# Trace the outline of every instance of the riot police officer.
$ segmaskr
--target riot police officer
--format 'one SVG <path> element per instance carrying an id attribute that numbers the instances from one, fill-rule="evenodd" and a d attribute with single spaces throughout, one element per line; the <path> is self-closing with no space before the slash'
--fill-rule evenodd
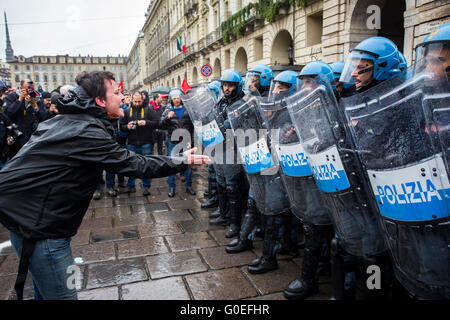
<path id="1" fill-rule="evenodd" d="M 325 199 L 320 192 L 314 180 L 312 172 L 307 162 L 304 169 L 297 174 L 291 173 L 289 177 L 289 170 L 285 169 L 285 181 L 288 192 L 292 192 L 291 201 L 293 205 L 292 211 L 303 221 L 303 231 L 305 238 L 304 254 L 301 271 L 301 277 L 291 282 L 284 290 L 284 296 L 288 299 L 304 299 L 318 292 L 318 280 L 319 274 L 318 270 L 323 248 L 325 248 L 325 265 L 329 260 L 329 243 L 333 235 L 333 228 L 331 222 L 329 210 L 325 203 Z M 303 68 L 298 78 L 299 95 L 300 97 L 305 93 L 300 90 L 306 88 L 308 80 L 316 77 L 320 75 L 327 77 L 331 83 L 335 80 L 332 69 L 327 63 L 320 61 L 316 61 L 310 63 Z M 291 123 L 289 130 L 281 137 L 286 138 L 286 133 L 293 131 L 298 144 L 298 138 Z M 297 147 L 297 154 L 301 153 L 301 147 Z M 294 179 L 290 176 L 296 176 Z"/>
<path id="2" fill-rule="evenodd" d="M 380 227 L 377 208 L 373 202 L 369 183 L 360 163 L 359 156 L 356 152 L 344 152 L 345 148 L 355 150 L 356 148 L 354 137 L 350 132 L 344 131 L 343 143 L 340 147 L 340 155 L 344 156 L 344 168 L 350 179 L 352 197 L 347 198 L 350 205 L 342 209 L 334 202 L 334 212 L 348 212 L 350 216 L 357 217 L 355 224 L 349 227 L 353 230 L 361 229 L 354 233 L 355 239 L 361 239 L 360 249 L 355 248 L 349 236 L 345 234 L 342 222 L 346 220 L 342 214 L 341 218 L 335 216 L 334 220 L 336 227 L 336 237 L 332 243 L 332 258 L 335 274 L 333 279 L 340 279 L 339 271 L 350 266 L 363 280 L 363 291 L 368 299 L 388 298 L 393 281 L 392 267 L 387 250 Z M 361 42 L 356 48 L 352 50 L 347 60 L 341 75 L 340 81 L 348 84 L 352 78 L 355 83 L 355 97 L 366 92 L 375 92 L 383 82 L 402 74 L 401 68 L 406 72 L 403 60 L 395 44 L 389 39 L 382 37 L 372 37 Z M 369 274 L 368 270 L 369 266 L 378 266 L 381 271 L 381 290 L 368 290 L 366 281 Z M 363 120 L 348 121 L 350 131 L 354 133 L 364 130 Z M 343 111 L 345 103 L 343 98 L 339 112 Z M 335 291 L 337 298 L 342 297 L 339 290 Z"/>
<path id="3" fill-rule="evenodd" d="M 450 22 L 441 26 L 432 32 L 425 38 L 423 42 L 416 47 L 415 54 L 415 61 L 420 61 L 425 58 L 434 58 L 440 60 L 443 66 L 444 72 L 446 73 L 447 79 L 450 79 Z"/>
<path id="4" fill-rule="evenodd" d="M 210 198 L 206 202 L 201 204 L 201 208 L 212 208 L 218 206 L 218 200 L 216 174 L 213 164 L 209 164 L 208 167 L 209 174 L 208 177 L 208 189 L 204 192 L 204 196 Z M 208 84 L 207 88 L 211 95 L 217 100 L 219 97 L 220 86 L 220 82 L 216 80 Z M 219 217 L 220 214 L 219 209 L 209 214 L 210 219 Z"/>
<path id="5" fill-rule="evenodd" d="M 264 232 L 264 239 L 263 243 L 262 256 L 256 259 L 249 264 L 248 269 L 249 273 L 256 274 L 262 274 L 277 269 L 278 265 L 276 255 L 281 246 L 281 240 L 285 234 L 290 235 L 292 226 L 290 219 L 291 215 L 289 199 L 281 178 L 280 171 L 278 167 L 275 173 L 264 175 L 258 172 L 253 179 L 249 178 L 250 186 L 252 191 L 249 195 L 249 199 L 255 199 L 256 206 L 262 214 L 263 218 Z M 288 70 L 281 73 L 273 79 L 267 100 L 263 99 L 269 106 L 279 105 L 283 97 L 294 94 L 296 88 L 296 80 L 297 72 Z M 279 114 L 261 107 L 262 117 L 264 120 L 266 129 L 270 129 L 274 123 L 279 123 Z M 288 247 L 292 247 L 291 238 L 289 236 L 284 238 L 288 243 L 284 244 Z M 268 141 L 269 148 L 272 142 Z M 261 196 L 256 193 L 263 193 Z"/>
<path id="6" fill-rule="evenodd" d="M 416 49 L 416 65 L 406 78 L 400 68 L 400 77 L 386 79 L 374 88 L 366 90 L 361 89 L 359 94 L 343 100 L 343 105 L 347 119 L 351 126 L 359 156 L 363 164 L 371 187 L 372 199 L 378 210 L 380 223 L 387 246 L 392 257 L 396 277 L 409 293 L 420 299 L 450 299 L 450 275 L 448 271 L 449 253 L 448 249 L 450 236 L 448 198 L 449 171 L 444 159 L 448 154 L 448 134 L 450 90 L 447 79 L 449 59 L 445 65 L 450 37 L 450 24 L 445 38 L 445 25 L 432 32 Z M 361 65 L 356 58 L 352 68 L 357 68 Z M 394 198 L 390 197 L 390 190 L 396 190 Z M 428 196 L 417 197 L 419 193 Z M 380 65 L 375 58 L 374 63 Z"/>
<path id="7" fill-rule="evenodd" d="M 253 247 L 253 242 L 257 230 L 257 226 L 260 225 L 260 214 L 258 210 L 250 187 L 247 205 L 247 209 L 242 222 L 239 237 L 228 244 L 226 248 L 226 252 L 231 254 L 238 253 L 249 250 Z M 244 91 L 248 94 L 264 97 L 268 96 L 270 88 L 271 82 L 273 79 L 273 72 L 271 68 L 265 65 L 257 65 L 248 72 L 244 84 Z"/>
<path id="8" fill-rule="evenodd" d="M 237 162 L 237 148 L 233 148 L 233 155 L 232 163 L 227 163 L 226 154 L 228 148 L 234 147 L 235 141 L 233 136 L 226 132 L 231 133 L 231 127 L 227 115 L 228 109 L 235 103 L 244 97 L 242 76 L 235 70 L 226 70 L 221 77 L 220 82 L 221 84 L 220 89 L 223 96 L 219 101 L 215 107 L 216 121 L 222 134 L 226 139 L 215 149 L 214 162 L 216 173 L 218 190 L 219 206 L 220 216 L 209 221 L 211 225 L 231 225 L 226 234 L 227 239 L 237 236 L 240 230 L 242 205 L 242 194 L 249 192 L 246 190 L 247 183 L 242 170 L 242 165 Z M 226 218 L 228 204 L 230 219 Z"/>
<path id="9" fill-rule="evenodd" d="M 244 91 L 247 94 L 258 95 L 256 96 L 266 97 L 269 95 L 271 83 L 274 77 L 272 69 L 266 65 L 261 64 L 256 66 L 247 72 L 244 85 Z"/>

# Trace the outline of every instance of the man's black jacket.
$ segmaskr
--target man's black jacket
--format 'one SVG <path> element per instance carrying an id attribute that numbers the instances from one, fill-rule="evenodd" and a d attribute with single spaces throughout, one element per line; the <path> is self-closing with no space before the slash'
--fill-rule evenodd
<path id="1" fill-rule="evenodd" d="M 141 179 L 165 177 L 187 170 L 187 164 L 174 164 L 174 158 L 162 156 L 141 156 L 127 150 L 116 142 L 113 137 L 113 129 L 106 111 L 94 102 L 81 87 L 75 87 L 67 98 L 58 100 L 58 108 L 61 114 L 52 119 L 41 123 L 29 141 L 9 163 L 0 172 L 0 222 L 11 231 L 25 238 L 33 239 L 61 238 L 74 236 L 90 203 L 93 193 L 100 182 L 103 170 Z"/>
<path id="2" fill-rule="evenodd" d="M 147 105 L 142 104 L 140 107 L 136 107 L 131 103 L 131 107 L 125 110 L 124 111 L 124 117 L 121 121 L 121 130 L 125 132 L 130 132 L 127 138 L 129 144 L 136 146 L 141 146 L 145 144 L 152 144 L 156 142 L 154 139 L 154 132 L 159 126 L 159 119 L 157 113 Z M 134 121 L 138 121 L 141 120 L 146 120 L 146 126 L 138 126 L 136 123 L 136 128 L 133 130 L 129 130 L 127 126 L 129 122 Z"/>

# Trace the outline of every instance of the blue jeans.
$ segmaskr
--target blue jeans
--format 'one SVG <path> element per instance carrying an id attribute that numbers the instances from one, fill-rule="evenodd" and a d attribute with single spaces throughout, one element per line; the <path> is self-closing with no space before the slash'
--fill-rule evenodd
<path id="1" fill-rule="evenodd" d="M 115 180 L 116 174 L 114 173 L 106 172 L 106 188 L 109 189 L 114 189 L 115 185 Z M 120 175 L 117 175 L 119 184 L 123 184 L 124 182 L 124 176 Z"/>
<path id="2" fill-rule="evenodd" d="M 69 286 L 74 273 L 68 268 L 74 265 L 70 243 L 72 238 L 65 238 L 61 239 L 48 239 L 37 241 L 34 251 L 30 259 L 29 270 L 31 274 L 33 282 L 35 300 L 77 300 L 77 291 L 75 286 Z M 22 238 L 11 232 L 10 237 L 11 242 L 20 260 L 22 249 Z"/>
<path id="3" fill-rule="evenodd" d="M 148 155 L 152 155 L 153 153 L 153 145 L 151 144 L 146 144 L 141 146 L 137 146 L 129 144 L 128 143 L 127 148 L 127 149 L 138 154 L 146 156 Z M 129 188 L 135 187 L 135 184 L 136 178 L 131 178 L 131 176 L 128 180 L 126 187 Z M 151 183 L 152 179 L 145 179 L 141 181 L 143 181 L 143 185 L 144 189 L 148 189 L 151 187 Z"/>
<path id="4" fill-rule="evenodd" d="M 192 171 L 190 167 L 188 167 L 188 168 L 183 174 L 185 177 L 185 187 L 187 188 L 192 186 Z M 175 188 L 176 186 L 175 175 L 171 175 L 173 176 L 169 176 L 168 179 L 169 188 Z M 177 144 L 178 143 L 174 143 L 169 140 L 168 143 L 168 155 L 170 156 L 173 149 Z"/>

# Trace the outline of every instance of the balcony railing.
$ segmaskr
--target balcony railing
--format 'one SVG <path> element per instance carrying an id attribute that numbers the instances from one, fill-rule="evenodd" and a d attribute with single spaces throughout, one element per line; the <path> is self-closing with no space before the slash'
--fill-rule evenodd
<path id="1" fill-rule="evenodd" d="M 192 12 L 196 10 L 198 6 L 198 0 L 189 0 L 185 6 L 184 7 L 184 15 L 186 16 L 192 14 Z"/>
<path id="2" fill-rule="evenodd" d="M 221 30 L 224 43 L 228 43 L 230 34 L 233 33 L 238 39 L 242 34 L 242 30 L 245 26 L 247 24 L 255 19 L 256 15 L 256 7 L 252 4 L 250 4 L 244 8 L 233 15 L 221 24 Z"/>
<path id="3" fill-rule="evenodd" d="M 217 28 L 216 30 L 210 33 L 206 36 L 206 46 L 208 47 L 217 41 L 220 41 L 218 40 L 222 39 L 222 35 L 221 28 Z"/>

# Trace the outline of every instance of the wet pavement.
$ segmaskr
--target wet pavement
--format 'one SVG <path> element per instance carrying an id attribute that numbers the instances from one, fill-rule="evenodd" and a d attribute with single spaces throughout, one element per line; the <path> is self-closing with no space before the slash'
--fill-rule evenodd
<path id="1" fill-rule="evenodd" d="M 296 258 L 286 255 L 278 255 L 279 269 L 260 275 L 252 275 L 247 270 L 247 265 L 262 253 L 262 241 L 258 238 L 254 241 L 254 249 L 239 254 L 231 255 L 226 253 L 225 247 L 232 239 L 225 239 L 226 227 L 210 226 L 208 222 L 208 213 L 216 209 L 201 210 L 200 204 L 207 200 L 202 196 L 207 187 L 207 167 L 196 169 L 193 175 L 193 189 L 197 191 L 197 196 L 186 195 L 184 184 L 178 179 L 175 198 L 168 198 L 167 178 L 152 180 L 151 196 L 143 197 L 139 179 L 136 184 L 137 192 L 131 195 L 121 194 L 115 199 L 102 193 L 102 199 L 92 201 L 78 232 L 71 242 L 73 256 L 81 271 L 81 283 L 78 295 L 80 300 L 236 300 L 284 300 L 282 292 L 289 282 L 300 276 L 302 260 L 301 256 Z M 19 260 L 10 246 L 0 252 L 0 300 L 15 299 L 13 288 Z M 329 276 L 320 278 L 320 293 L 309 299 L 316 300 L 320 299 L 327 300 L 331 297 L 331 280 Z M 28 275 L 24 295 L 25 299 L 33 299 L 32 281 Z M 0 224 L 0 243 L 9 240 L 9 233 Z"/>

